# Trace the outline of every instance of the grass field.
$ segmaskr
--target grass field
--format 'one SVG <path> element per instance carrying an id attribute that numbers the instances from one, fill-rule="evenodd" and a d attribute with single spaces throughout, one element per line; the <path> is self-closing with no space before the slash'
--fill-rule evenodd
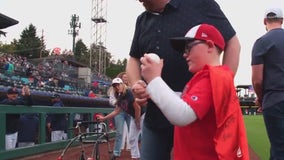
<path id="1" fill-rule="evenodd" d="M 245 115 L 244 118 L 246 126 L 247 133 L 248 139 L 250 145 L 262 160 L 268 160 L 269 158 L 269 152 L 270 146 L 265 127 L 263 120 L 263 116 L 261 115 L 255 115 L 257 116 L 249 115 Z"/>

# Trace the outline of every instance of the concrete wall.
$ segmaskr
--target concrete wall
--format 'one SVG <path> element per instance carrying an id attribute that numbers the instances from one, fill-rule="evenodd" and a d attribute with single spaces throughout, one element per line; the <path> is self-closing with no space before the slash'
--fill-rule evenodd
<path id="1" fill-rule="evenodd" d="M 79 67 L 78 70 L 78 78 L 80 78 L 84 79 L 86 83 L 91 83 L 91 69 L 86 67 L 82 68 L 84 67 Z"/>

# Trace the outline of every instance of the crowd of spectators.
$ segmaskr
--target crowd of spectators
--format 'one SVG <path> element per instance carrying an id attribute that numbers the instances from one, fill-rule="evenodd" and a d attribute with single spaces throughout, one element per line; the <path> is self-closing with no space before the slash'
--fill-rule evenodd
<path id="1" fill-rule="evenodd" d="M 36 62 L 28 60 L 27 58 L 12 54 L 0 53 L 0 66 L 1 70 L 0 79 L 0 85 L 21 87 L 20 86 L 24 84 L 29 85 L 31 89 L 46 91 L 50 91 L 60 93 L 70 94 L 75 95 L 88 96 L 88 92 L 92 89 L 97 92 L 102 92 L 107 86 L 106 85 L 109 78 L 103 75 L 100 75 L 96 73 L 92 75 L 92 81 L 99 82 L 98 85 L 94 85 L 91 83 L 87 83 L 83 80 L 78 78 L 78 68 L 69 64 L 67 60 L 65 60 L 60 57 L 56 55 L 52 57 L 44 58 L 41 60 Z"/>
<path id="2" fill-rule="evenodd" d="M 30 60 L 25 57 L 18 56 L 18 55 L 2 53 L 0 51 L 0 88 L 3 89 L 13 88 L 18 92 L 22 87 L 26 86 L 30 89 L 35 98 L 39 95 L 45 95 L 47 100 L 49 100 L 51 95 L 62 95 L 65 99 L 68 95 L 71 99 L 77 96 L 78 101 L 87 98 L 92 98 L 107 97 L 100 85 L 100 83 L 106 85 L 108 77 L 97 74 L 93 74 L 93 83 L 87 84 L 85 81 L 78 78 L 78 68 L 68 63 L 69 62 L 56 56 L 47 58 L 44 58 L 40 61 L 35 62 Z M 18 129 L 19 137 L 13 139 L 17 139 L 17 143 L 18 147 L 33 145 L 37 142 L 33 141 L 37 138 L 38 128 L 38 115 L 31 113 L 27 114 L 17 114 L 17 120 L 19 119 L 20 126 Z M 79 114 L 75 114 L 74 118 L 74 122 L 86 119 L 90 115 Z M 34 100 L 34 105 L 40 104 L 43 105 L 49 105 L 49 102 L 45 104 L 45 101 Z M 0 101 L 4 99 L 4 97 L 0 97 Z M 15 147 L 15 143 L 10 146 L 12 146 Z M 103 87 L 107 88 L 110 86 L 105 86 Z M 57 128 L 53 128 L 55 132 Z M 63 130 L 64 134 L 67 130 Z M 13 123 L 18 125 L 18 122 Z M 9 147 L 5 148 L 9 150 Z M 90 101 L 85 102 L 89 103 Z"/>

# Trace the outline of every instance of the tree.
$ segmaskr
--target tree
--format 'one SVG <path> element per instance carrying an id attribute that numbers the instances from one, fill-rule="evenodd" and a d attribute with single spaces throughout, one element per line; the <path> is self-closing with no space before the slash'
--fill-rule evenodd
<path id="1" fill-rule="evenodd" d="M 111 78 L 115 78 L 116 75 L 121 72 L 124 72 L 126 68 L 127 63 L 127 59 L 125 58 L 121 63 L 121 61 L 119 58 L 118 60 L 115 64 L 115 61 L 110 61 L 110 68 L 109 66 L 106 70 L 106 75 Z"/>
<path id="2" fill-rule="evenodd" d="M 49 51 L 46 50 L 46 47 L 44 38 L 43 35 L 40 39 L 41 46 L 40 53 L 40 58 L 45 57 L 47 57 L 49 55 Z"/>
<path id="3" fill-rule="evenodd" d="M 0 44 L 0 52 L 5 53 L 13 53 L 13 52 L 15 49 L 15 45 L 11 44 Z M 15 38 L 14 41 L 16 41 Z"/>
<path id="4" fill-rule="evenodd" d="M 92 44 L 91 47 L 91 52 L 90 50 L 91 56 L 88 57 L 90 58 L 89 60 L 90 68 L 94 71 L 98 72 L 102 74 L 105 74 L 106 69 L 109 67 L 110 67 L 111 57 L 112 59 L 111 53 L 107 51 L 103 44 Z"/>
<path id="5" fill-rule="evenodd" d="M 36 34 L 36 27 L 31 24 L 30 23 L 29 27 L 24 29 L 20 36 L 20 39 L 17 41 L 11 42 L 15 45 L 16 49 L 14 52 L 19 55 L 22 56 L 29 58 L 38 58 L 42 55 L 40 54 L 45 51 L 45 46 L 44 41 L 41 40 Z"/>
<path id="6" fill-rule="evenodd" d="M 75 51 L 74 56 L 77 61 L 80 62 L 84 64 L 89 64 L 89 52 L 87 46 L 83 43 L 82 39 L 79 39 L 76 43 L 75 47 Z"/>

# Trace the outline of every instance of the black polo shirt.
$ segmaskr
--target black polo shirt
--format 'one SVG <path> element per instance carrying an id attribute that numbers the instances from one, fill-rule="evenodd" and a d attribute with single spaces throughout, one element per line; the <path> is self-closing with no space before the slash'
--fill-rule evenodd
<path id="1" fill-rule="evenodd" d="M 143 56 L 144 53 L 154 52 L 164 59 L 164 65 L 162 73 L 162 77 L 169 86 L 175 91 L 182 92 L 185 85 L 193 75 L 188 71 L 188 67 L 185 60 L 182 56 L 182 53 L 178 53 L 171 47 L 169 38 L 173 37 L 184 36 L 189 29 L 198 24 L 203 23 L 212 24 L 218 28 L 226 41 L 233 37 L 235 35 L 235 31 L 222 11 L 217 3 L 212 0 L 171 0 L 166 6 L 162 13 L 151 13 L 147 11 L 143 12 L 137 19 L 136 26 L 131 48 L 129 55 L 138 59 Z M 156 128 L 162 128 L 171 126 L 167 119 L 162 114 L 158 108 L 150 101 L 148 104 L 144 122 L 146 126 Z"/>

